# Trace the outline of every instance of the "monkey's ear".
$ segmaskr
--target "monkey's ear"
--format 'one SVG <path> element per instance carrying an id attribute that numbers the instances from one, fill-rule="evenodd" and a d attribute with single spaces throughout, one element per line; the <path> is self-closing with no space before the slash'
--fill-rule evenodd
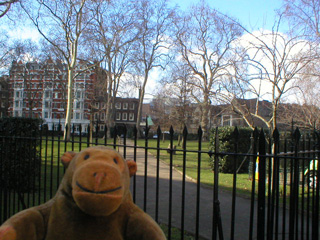
<path id="1" fill-rule="evenodd" d="M 71 161 L 76 154 L 75 152 L 69 151 L 67 152 L 66 152 L 62 155 L 61 160 L 63 164 L 66 168 L 68 167 Z"/>
<path id="2" fill-rule="evenodd" d="M 132 177 L 137 171 L 137 165 L 135 161 L 133 160 L 126 160 L 127 165 L 128 165 L 130 177 Z"/>

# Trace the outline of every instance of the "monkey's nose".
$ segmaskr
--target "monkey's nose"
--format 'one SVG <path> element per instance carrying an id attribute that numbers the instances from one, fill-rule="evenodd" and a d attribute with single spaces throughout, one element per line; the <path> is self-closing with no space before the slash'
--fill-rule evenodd
<path id="1" fill-rule="evenodd" d="M 106 177 L 108 175 L 104 172 L 95 172 L 93 175 L 95 179 L 94 191 L 98 191 L 100 187 L 101 184 Z"/>

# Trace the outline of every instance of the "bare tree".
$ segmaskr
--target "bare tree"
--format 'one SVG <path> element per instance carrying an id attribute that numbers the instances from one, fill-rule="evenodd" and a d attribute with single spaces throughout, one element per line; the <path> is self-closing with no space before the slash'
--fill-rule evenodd
<path id="1" fill-rule="evenodd" d="M 21 3 L 20 4 L 22 8 L 44 39 L 52 45 L 63 57 L 67 65 L 68 75 L 68 81 L 67 108 L 65 124 L 67 131 L 65 131 L 65 140 L 70 138 L 71 121 L 73 100 L 73 83 L 76 76 L 77 56 L 78 56 L 79 46 L 83 32 L 88 26 L 92 18 L 92 13 L 89 8 L 91 1 L 87 0 L 69 1 L 65 0 L 53 1 L 49 1 L 35 0 L 33 5 Z"/>
<path id="2" fill-rule="evenodd" d="M 203 136 L 206 138 L 208 133 L 209 113 L 210 104 L 219 98 L 219 89 L 225 75 L 228 75 L 228 69 L 231 65 L 231 61 L 233 53 L 232 44 L 240 35 L 242 31 L 236 23 L 228 18 L 220 14 L 202 1 L 197 5 L 192 7 L 188 14 L 179 18 L 176 24 L 177 29 L 176 38 L 176 46 L 182 60 L 192 73 L 192 82 L 189 82 L 193 87 L 192 95 L 195 101 L 200 105 L 202 110 L 201 125 L 204 132 Z"/>
<path id="3" fill-rule="evenodd" d="M 105 108 L 106 114 L 106 123 L 108 130 L 108 135 L 110 135 L 110 130 L 114 123 L 115 98 L 117 97 L 119 87 L 131 62 L 131 55 L 134 46 L 133 44 L 137 38 L 137 29 L 135 25 L 135 21 L 134 6 L 135 2 L 131 1 L 116 1 L 107 2 L 103 1 L 94 5 L 95 13 L 95 18 L 88 35 L 91 43 L 90 49 L 94 58 L 102 58 L 104 59 L 101 64 L 101 70 L 104 71 L 103 77 L 104 75 L 105 80 L 101 88 L 106 96 L 107 103 Z"/>
<path id="4" fill-rule="evenodd" d="M 167 0 L 159 0 L 161 1 L 153 0 L 141 0 L 136 2 L 137 19 L 139 30 L 139 38 L 134 62 L 137 75 L 142 76 L 139 88 L 140 89 L 139 98 L 139 103 L 136 127 L 140 130 L 140 123 L 142 112 L 143 101 L 145 94 L 146 86 L 152 70 L 158 67 L 164 68 L 168 58 L 169 37 L 170 28 L 172 25 L 175 13 L 174 9 L 170 9 L 167 4 Z"/>
<path id="5" fill-rule="evenodd" d="M 297 103 L 288 111 L 286 111 L 285 117 L 280 119 L 281 122 L 286 122 L 292 119 L 295 121 L 296 125 L 304 128 L 313 129 L 319 129 L 320 127 L 319 112 L 320 114 L 320 100 L 318 96 L 320 89 L 319 79 L 320 73 L 319 64 L 319 60 L 315 59 L 305 68 L 302 71 L 299 78 L 296 80 L 295 85 L 297 86 L 297 90 L 293 92 L 294 100 Z M 288 108 L 291 106 L 283 106 Z"/>
<path id="6" fill-rule="evenodd" d="M 171 125 L 176 126 L 175 128 L 179 134 L 179 140 L 181 139 L 180 135 L 181 135 L 185 126 L 189 128 L 191 122 L 192 110 L 191 108 L 192 98 L 191 94 L 192 90 L 192 86 L 189 82 L 192 74 L 187 66 L 182 66 L 178 63 L 174 64 L 170 64 L 170 70 L 168 70 L 169 74 L 162 79 L 163 89 L 162 88 L 163 93 L 169 101 L 168 107 L 169 113 L 169 120 L 171 121 Z M 180 140 L 178 144 L 180 146 Z"/>
<path id="7" fill-rule="evenodd" d="M 308 66 L 308 65 L 317 58 L 315 50 L 316 46 L 303 38 L 298 36 L 294 37 L 290 37 L 279 32 L 281 16 L 272 31 L 265 31 L 267 30 L 257 31 L 252 33 L 246 30 L 246 34 L 239 41 L 245 49 L 245 53 L 243 61 L 246 65 L 247 75 L 236 76 L 233 80 L 241 89 L 244 96 L 255 99 L 255 104 L 250 104 L 250 110 L 248 105 L 240 101 L 236 94 L 231 95 L 233 98 L 232 105 L 235 111 L 242 116 L 249 126 L 253 128 L 255 125 L 255 119 L 262 121 L 271 131 L 277 126 L 278 112 L 280 105 L 288 95 L 292 89 L 296 88 L 295 80 L 301 77 L 302 70 Z M 268 116 L 261 114 L 261 100 L 270 100 L 270 113 Z M 241 82 L 245 84 L 240 85 Z"/>
<path id="8" fill-rule="evenodd" d="M 299 35 L 301 35 L 301 31 L 304 36 L 308 36 L 311 39 L 318 41 L 320 40 L 320 0 L 284 0 L 283 10 L 285 15 L 289 20 L 289 25 L 293 31 Z"/>

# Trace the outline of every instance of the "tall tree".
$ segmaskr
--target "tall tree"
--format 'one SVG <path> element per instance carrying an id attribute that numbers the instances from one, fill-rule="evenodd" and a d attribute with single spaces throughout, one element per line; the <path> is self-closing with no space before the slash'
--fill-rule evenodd
<path id="1" fill-rule="evenodd" d="M 236 23 L 228 18 L 222 15 L 208 5 L 204 1 L 200 1 L 200 3 L 192 7 L 186 15 L 179 18 L 176 23 L 177 30 L 175 44 L 180 56 L 179 60 L 183 61 L 192 73 L 192 83 L 193 88 L 192 95 L 195 101 L 200 105 L 202 110 L 201 125 L 204 132 L 203 136 L 206 138 L 208 133 L 209 113 L 210 104 L 219 98 L 219 88 L 224 76 L 228 74 L 228 69 L 231 65 L 231 61 L 233 54 L 233 47 L 232 43 L 239 37 L 242 31 Z"/>
<path id="2" fill-rule="evenodd" d="M 235 94 L 231 94 L 233 97 L 232 105 L 235 111 L 243 117 L 249 126 L 253 128 L 255 125 L 255 119 L 262 121 L 271 131 L 277 126 L 278 112 L 280 105 L 288 95 L 292 89 L 296 88 L 295 80 L 301 77 L 302 70 L 308 66 L 311 62 L 317 58 L 315 54 L 316 46 L 303 38 L 298 36 L 292 37 L 279 32 L 279 28 L 281 21 L 281 17 L 275 22 L 275 26 L 272 31 L 260 30 L 252 33 L 246 30 L 246 34 L 238 41 L 245 49 L 242 63 L 246 65 L 247 73 L 246 75 L 235 76 L 232 80 L 240 86 L 243 95 L 239 97 Z M 261 100 L 266 100 L 270 101 L 270 107 L 268 117 L 261 112 Z M 245 97 L 250 97 L 255 99 L 255 105 L 244 104 L 240 99 Z M 240 83 L 245 82 L 241 86 Z"/>
<path id="3" fill-rule="evenodd" d="M 65 131 L 65 139 L 69 139 L 70 135 L 73 98 L 73 84 L 76 74 L 77 59 L 81 38 L 85 30 L 88 26 L 92 19 L 92 12 L 89 7 L 92 2 L 88 0 L 80 0 L 74 1 L 64 0 L 52 1 L 34 0 L 33 4 L 20 2 L 22 8 L 44 39 L 52 45 L 63 57 L 67 65 L 68 75 L 68 83 L 67 106 L 65 124 L 67 131 Z"/>
<path id="4" fill-rule="evenodd" d="M 115 98 L 117 97 L 118 92 L 121 81 L 125 78 L 125 74 L 131 62 L 131 55 L 134 46 L 133 44 L 137 38 L 137 29 L 135 24 L 134 1 L 112 1 L 108 2 L 102 1 L 95 4 L 95 17 L 91 27 L 88 33 L 90 45 L 90 50 L 95 59 L 99 58 L 103 58 L 101 65 L 101 70 L 106 73 L 102 75 L 105 79 L 104 83 L 101 88 L 106 96 L 107 103 L 105 108 L 106 114 L 106 124 L 108 128 L 108 134 L 110 134 L 110 130 L 114 123 Z"/>
<path id="5" fill-rule="evenodd" d="M 135 60 L 134 62 L 137 75 L 141 76 L 140 81 L 139 103 L 136 127 L 140 130 L 140 122 L 142 114 L 142 108 L 147 84 L 151 71 L 158 67 L 164 68 L 168 58 L 169 39 L 170 29 L 173 24 L 175 10 L 168 7 L 167 0 L 140 0 L 136 2 L 137 19 L 139 31 L 139 35 L 138 44 L 136 49 Z"/>

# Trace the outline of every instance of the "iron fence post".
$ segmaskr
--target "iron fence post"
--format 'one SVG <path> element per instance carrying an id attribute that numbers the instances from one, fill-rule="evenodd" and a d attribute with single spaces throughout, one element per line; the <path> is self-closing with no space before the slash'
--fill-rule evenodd
<path id="1" fill-rule="evenodd" d="M 266 186 L 266 144 L 265 135 L 263 129 L 262 129 L 260 133 L 259 140 L 259 162 L 258 171 L 259 175 L 258 186 L 258 201 L 257 220 L 257 239 L 261 240 L 265 239 L 265 208 Z"/>

